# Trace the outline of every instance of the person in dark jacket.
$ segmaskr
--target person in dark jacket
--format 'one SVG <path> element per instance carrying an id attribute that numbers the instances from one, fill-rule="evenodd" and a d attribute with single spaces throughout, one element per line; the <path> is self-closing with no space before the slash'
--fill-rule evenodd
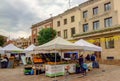
<path id="1" fill-rule="evenodd" d="M 82 54 L 79 58 L 79 62 L 80 68 L 80 72 L 83 72 L 83 68 L 82 68 L 84 61 L 83 56 Z"/>
<path id="2" fill-rule="evenodd" d="M 82 54 L 79 58 L 79 63 L 80 65 L 83 64 L 84 61 L 83 56 Z"/>
<path id="3" fill-rule="evenodd" d="M 6 55 L 4 55 L 1 61 L 1 68 L 7 68 L 8 66 L 9 59 L 8 59 Z"/>
<path id="4" fill-rule="evenodd" d="M 95 68 L 99 68 L 99 64 L 96 60 L 96 56 L 93 54 L 92 53 L 91 59 L 92 63 L 92 67 Z"/>
<path id="5" fill-rule="evenodd" d="M 81 72 L 83 75 L 86 75 L 87 65 L 88 64 L 84 63 L 84 59 L 82 54 L 79 58 L 79 61 Z"/>
<path id="6" fill-rule="evenodd" d="M 90 55 L 88 53 L 87 56 L 84 58 L 88 61 L 92 60 L 91 59 Z"/>
<path id="7" fill-rule="evenodd" d="M 93 63 L 96 59 L 96 57 L 93 53 L 91 56 L 91 60 Z"/>
<path id="8" fill-rule="evenodd" d="M 6 54 L 4 57 L 7 61 L 5 65 L 5 68 L 7 68 L 9 63 L 9 60 Z"/>

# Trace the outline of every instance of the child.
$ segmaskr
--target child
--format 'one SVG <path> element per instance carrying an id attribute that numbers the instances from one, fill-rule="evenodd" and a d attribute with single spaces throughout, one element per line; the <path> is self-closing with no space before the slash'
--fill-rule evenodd
<path id="1" fill-rule="evenodd" d="M 82 67 L 83 73 L 83 75 L 86 75 L 87 72 L 86 72 L 88 69 L 88 67 L 86 63 L 83 63 Z"/>

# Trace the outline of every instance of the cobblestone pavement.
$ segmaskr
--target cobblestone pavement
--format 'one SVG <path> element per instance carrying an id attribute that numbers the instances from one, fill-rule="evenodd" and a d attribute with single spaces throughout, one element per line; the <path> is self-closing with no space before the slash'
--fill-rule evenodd
<path id="1" fill-rule="evenodd" d="M 100 68 L 98 69 L 93 69 L 93 70 L 88 72 L 87 75 L 88 76 L 83 76 L 80 74 L 73 74 L 66 77 L 64 76 L 56 77 L 57 81 L 120 81 L 120 66 L 108 65 L 100 65 Z M 18 68 L 10 69 L 0 69 L 0 81 L 53 81 L 56 79 L 54 78 L 47 77 L 43 74 L 39 75 L 24 75 L 23 72 L 23 67 L 16 67 Z"/>

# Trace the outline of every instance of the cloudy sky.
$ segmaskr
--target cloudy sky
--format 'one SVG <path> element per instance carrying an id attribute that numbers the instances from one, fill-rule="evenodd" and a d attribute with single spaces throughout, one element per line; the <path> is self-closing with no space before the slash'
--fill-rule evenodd
<path id="1" fill-rule="evenodd" d="M 0 34 L 3 35 L 4 35 L 11 38 L 26 37 L 30 36 L 31 32 L 30 27 L 31 29 L 31 25 L 46 19 L 50 17 L 50 13 L 51 14 L 54 16 L 60 13 L 61 13 L 69 8 L 68 2 L 70 1 L 68 0 L 0 0 Z M 86 0 L 70 0 L 71 4 L 71 8 L 72 7 L 84 2 L 84 1 L 88 1 Z"/>

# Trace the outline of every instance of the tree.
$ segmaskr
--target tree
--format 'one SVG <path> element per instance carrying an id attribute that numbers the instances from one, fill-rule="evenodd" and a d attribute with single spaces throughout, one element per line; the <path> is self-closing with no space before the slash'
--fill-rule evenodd
<path id="1" fill-rule="evenodd" d="M 38 40 L 39 45 L 41 45 L 50 41 L 55 38 L 56 34 L 56 31 L 52 28 L 46 28 L 42 29 L 39 33 Z"/>
<path id="2" fill-rule="evenodd" d="M 0 46 L 3 46 L 5 42 L 5 38 L 4 37 L 0 35 Z"/>

